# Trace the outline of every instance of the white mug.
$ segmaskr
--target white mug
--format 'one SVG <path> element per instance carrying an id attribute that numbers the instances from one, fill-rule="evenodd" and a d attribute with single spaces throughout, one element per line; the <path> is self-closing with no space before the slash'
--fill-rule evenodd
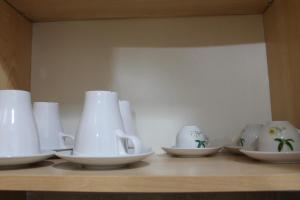
<path id="1" fill-rule="evenodd" d="M 123 124 L 120 111 L 119 104 L 118 94 L 116 92 L 106 91 L 86 91 L 84 106 L 82 115 L 80 123 L 76 134 L 74 150 L 73 151 L 74 155 L 91 156 L 117 156 L 126 155 L 127 151 L 124 144 L 124 140 L 127 139 L 133 143 L 134 147 L 134 153 L 140 153 L 142 150 L 142 145 L 140 141 L 137 137 L 128 135 L 127 136 L 124 132 Z"/>
<path id="2" fill-rule="evenodd" d="M 0 156 L 17 156 L 39 154 L 40 150 L 38 135 L 32 111 L 31 96 L 29 92 L 20 90 L 0 90 Z"/>
<path id="3" fill-rule="evenodd" d="M 119 103 L 121 115 L 123 122 L 125 133 L 125 134 L 133 136 L 137 136 L 136 131 L 136 127 L 135 123 L 134 114 L 133 110 L 129 101 L 121 100 Z M 128 146 L 129 148 L 133 148 L 133 145 L 131 141 L 128 141 Z"/>
<path id="4" fill-rule="evenodd" d="M 265 124 L 262 130 L 262 134 L 259 136 L 258 143 L 258 150 L 260 151 L 275 152 L 287 152 L 300 151 L 300 133 L 292 124 L 287 121 L 272 121 Z"/>
<path id="5" fill-rule="evenodd" d="M 250 150 L 256 150 L 257 148 L 257 146 L 258 138 L 262 131 L 263 125 L 261 124 L 248 124 L 241 132 L 240 137 L 238 143 L 238 145 L 245 149 Z"/>
<path id="6" fill-rule="evenodd" d="M 209 142 L 208 138 L 201 130 L 198 126 L 192 125 L 188 125 L 190 126 L 185 126 L 181 128 L 176 137 L 176 145 L 174 145 L 178 148 L 205 148 L 208 146 L 208 142 Z"/>
<path id="7" fill-rule="evenodd" d="M 70 138 L 73 141 L 74 137 L 70 135 L 65 134 L 62 127 L 60 120 L 59 108 L 59 104 L 55 102 L 34 102 L 33 107 L 33 111 L 35 118 L 37 126 L 39 136 L 40 144 L 42 150 L 53 150 L 62 149 L 66 148 L 65 141 L 66 138 Z"/>

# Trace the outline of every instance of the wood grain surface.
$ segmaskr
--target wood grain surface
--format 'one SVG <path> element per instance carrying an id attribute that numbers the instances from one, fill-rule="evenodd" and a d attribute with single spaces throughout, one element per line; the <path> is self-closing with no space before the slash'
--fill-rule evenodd
<path id="1" fill-rule="evenodd" d="M 255 14 L 262 13 L 266 8 L 268 4 L 268 0 L 206 0 L 120 0 L 122 1 L 114 0 L 63 0 L 65 1 L 59 0 L 6 0 L 12 5 L 29 18 L 36 22 L 51 21 L 74 20 L 94 19 L 117 18 L 148 17 L 163 17 L 186 16 L 216 15 L 249 14 Z"/>
<path id="2" fill-rule="evenodd" d="M 177 193 L 188 192 L 231 192 L 254 191 L 300 191 L 300 164 L 270 164 L 258 162 L 247 158 L 243 156 L 238 156 L 222 154 L 213 157 L 197 158 L 173 158 L 166 155 L 155 155 L 142 162 L 131 165 L 126 168 L 113 170 L 89 170 L 62 160 L 52 160 L 46 161 L 25 169 L 3 170 L 0 171 L 0 190 L 46 191 L 85 192 L 169 192 Z"/>
<path id="3" fill-rule="evenodd" d="M 264 16 L 265 36 L 266 40 L 268 61 L 269 71 L 272 113 L 274 120 L 289 120 L 300 129 L 300 58 L 299 54 L 300 50 L 300 0 L 275 0 L 271 7 L 267 11 Z"/>
<path id="4" fill-rule="evenodd" d="M 30 84 L 31 62 L 31 46 L 32 28 L 31 23 L 22 16 L 15 10 L 6 3 L 4 1 L 0 1 L 0 89 L 17 89 L 30 90 Z"/>
<path id="5" fill-rule="evenodd" d="M 260 192 L 228 193 L 180 193 L 182 194 L 162 193 L 155 194 L 147 193 L 138 193 L 140 194 L 132 193 L 81 193 L 43 192 L 29 192 L 27 200 L 118 200 L 122 199 L 131 200 L 242 200 L 240 199 L 247 200 L 298 200 L 300 197 L 300 193 L 294 192 Z"/>

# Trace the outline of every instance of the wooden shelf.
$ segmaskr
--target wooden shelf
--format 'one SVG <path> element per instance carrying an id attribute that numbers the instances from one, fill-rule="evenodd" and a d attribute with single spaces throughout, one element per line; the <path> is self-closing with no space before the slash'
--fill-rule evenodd
<path id="1" fill-rule="evenodd" d="M 65 1 L 57 0 L 22 0 L 5 0 L 8 2 L 32 21 L 37 22 L 53 21 L 72 20 L 97 19 L 118 18 L 156 17 L 196 16 L 223 15 L 248 14 L 262 14 L 268 5 L 269 0 L 187 0 L 123 0 L 119 1 L 103 0 L 63 0 Z"/>
<path id="2" fill-rule="evenodd" d="M 74 165 L 63 160 L 57 159 L 49 160 L 41 163 L 32 168 L 8 170 L 0 170 L 0 190 L 42 191 L 94 192 L 199 192 L 227 192 L 231 191 L 235 192 L 246 191 L 300 191 L 300 164 L 273 164 L 261 163 L 247 158 L 243 156 L 237 156 L 226 154 L 220 154 L 213 157 L 199 158 L 172 158 L 166 155 L 155 155 L 142 162 L 140 162 L 123 169 L 109 170 L 84 170 L 78 165 Z"/>

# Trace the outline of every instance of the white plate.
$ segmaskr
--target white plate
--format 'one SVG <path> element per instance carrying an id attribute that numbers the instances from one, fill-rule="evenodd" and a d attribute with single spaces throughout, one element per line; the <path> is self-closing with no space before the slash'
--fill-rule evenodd
<path id="1" fill-rule="evenodd" d="M 28 155 L 18 156 L 14 156 L 0 157 L 0 166 L 13 166 L 24 165 L 39 162 L 47 159 L 54 155 L 54 152 L 50 151 L 46 152 L 43 152 L 39 154 Z"/>
<path id="2" fill-rule="evenodd" d="M 110 168 L 119 167 L 136 162 L 140 161 L 153 154 L 153 150 L 150 150 L 140 154 L 129 154 L 124 156 L 110 157 L 105 157 L 85 156 L 78 156 L 72 155 L 72 151 L 68 151 L 56 152 L 56 156 L 73 163 L 82 164 L 80 165 L 85 165 L 88 167 L 100 167 Z"/>
<path id="3" fill-rule="evenodd" d="M 243 149 L 239 150 L 244 154 L 254 159 L 267 162 L 280 163 L 293 163 L 300 162 L 300 152 L 272 152 L 254 151 L 241 150 Z"/>
<path id="4" fill-rule="evenodd" d="M 227 150 L 231 153 L 236 154 L 242 154 L 240 151 L 240 149 L 243 147 L 239 146 L 226 146 L 223 148 Z"/>
<path id="5" fill-rule="evenodd" d="M 162 147 L 163 150 L 169 154 L 174 156 L 187 157 L 196 157 L 207 156 L 212 155 L 218 152 L 223 148 L 221 147 L 212 147 L 197 149 L 196 148 L 192 149 L 188 149 L 172 147 L 168 148 L 166 147 Z"/>

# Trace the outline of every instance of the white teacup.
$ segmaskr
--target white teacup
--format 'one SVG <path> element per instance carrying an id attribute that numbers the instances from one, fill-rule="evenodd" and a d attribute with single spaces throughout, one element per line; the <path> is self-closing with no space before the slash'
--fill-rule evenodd
<path id="1" fill-rule="evenodd" d="M 206 148 L 208 144 L 209 141 L 207 136 L 202 132 L 198 126 L 192 125 L 188 125 L 190 126 L 184 126 L 178 133 L 176 137 L 176 145 L 174 145 L 178 148 Z"/>
<path id="2" fill-rule="evenodd" d="M 238 145 L 245 149 L 250 150 L 256 150 L 257 148 L 257 146 L 258 138 L 261 133 L 263 126 L 262 124 L 248 124 L 242 131 L 239 138 L 238 143 Z"/>
<path id="3" fill-rule="evenodd" d="M 17 156 L 39 154 L 40 150 L 38 135 L 32 111 L 31 96 L 29 92 L 20 90 L 0 90 L 0 156 Z"/>
<path id="4" fill-rule="evenodd" d="M 85 96 L 85 100 L 84 107 L 80 123 L 77 132 L 76 139 L 75 137 L 74 155 L 87 156 L 97 156 L 101 157 L 112 156 L 118 156 L 127 155 L 127 151 L 124 140 L 127 139 L 131 141 L 134 147 L 134 153 L 141 153 L 142 149 L 142 145 L 140 141 L 136 136 L 130 135 L 125 134 L 122 120 L 119 105 L 119 101 L 117 92 L 105 91 L 88 91 Z"/>
<path id="5" fill-rule="evenodd" d="M 125 134 L 133 136 L 137 136 L 136 131 L 136 127 L 135 123 L 134 114 L 133 110 L 129 101 L 128 101 L 123 100 L 119 101 L 120 110 L 123 123 L 125 132 Z M 131 141 L 128 141 L 128 144 L 127 144 L 129 148 L 133 148 L 134 145 L 133 145 Z"/>
<path id="6" fill-rule="evenodd" d="M 35 118 L 37 126 L 39 136 L 40 144 L 42 150 L 51 150 L 62 149 L 66 148 L 65 141 L 66 138 L 71 138 L 69 139 L 74 140 L 74 137 L 70 135 L 65 134 L 62 127 L 60 120 L 59 108 L 59 104 L 55 102 L 34 102 L 33 107 L 33 111 Z"/>
<path id="7" fill-rule="evenodd" d="M 262 133 L 259 137 L 258 142 L 258 150 L 260 151 L 275 152 L 285 152 L 300 151 L 300 132 L 291 124 L 287 121 L 271 121 L 264 125 L 263 130 L 262 128 Z"/>

